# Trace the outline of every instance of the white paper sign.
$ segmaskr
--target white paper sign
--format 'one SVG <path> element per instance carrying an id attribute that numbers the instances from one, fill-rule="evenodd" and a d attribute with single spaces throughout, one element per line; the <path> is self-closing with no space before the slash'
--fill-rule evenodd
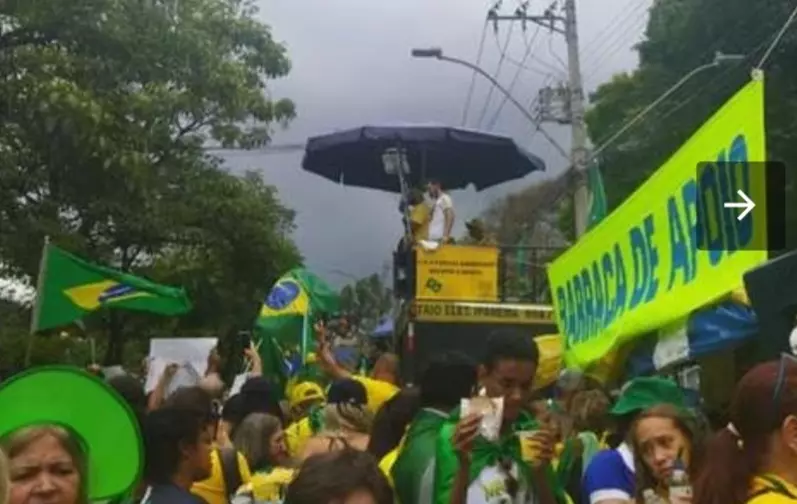
<path id="1" fill-rule="evenodd" d="M 164 369 L 171 363 L 176 363 L 182 366 L 189 364 L 200 378 L 207 371 L 207 360 L 211 351 L 217 344 L 217 338 L 167 338 L 159 339 L 150 339 L 149 368 L 144 390 L 148 393 L 154 390 L 163 373 Z M 184 383 L 189 383 L 192 372 L 184 368 L 185 372 L 181 378 L 174 377 Z"/>

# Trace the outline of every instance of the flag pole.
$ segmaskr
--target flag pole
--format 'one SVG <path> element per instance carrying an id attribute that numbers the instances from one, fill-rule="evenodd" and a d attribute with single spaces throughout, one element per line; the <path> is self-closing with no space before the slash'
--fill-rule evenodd
<path id="1" fill-rule="evenodd" d="M 42 255 L 40 261 L 36 287 L 35 300 L 32 309 L 30 331 L 24 361 L 25 368 L 29 367 L 35 339 L 35 335 L 38 329 L 38 320 L 40 315 L 41 309 L 42 292 L 46 275 L 47 265 L 47 254 L 50 242 L 49 236 L 45 236 L 42 251 Z"/>
<path id="2" fill-rule="evenodd" d="M 303 320 L 301 342 L 300 350 L 301 354 L 301 368 L 304 368 L 307 359 L 308 341 L 309 321 L 309 308 L 304 314 Z"/>

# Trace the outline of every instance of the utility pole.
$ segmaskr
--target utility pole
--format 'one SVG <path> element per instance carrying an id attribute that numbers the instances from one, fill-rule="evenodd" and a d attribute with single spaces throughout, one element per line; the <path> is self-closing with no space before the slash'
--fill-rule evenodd
<path id="1" fill-rule="evenodd" d="M 587 183 L 588 155 L 588 139 L 584 115 L 584 93 L 581 73 L 577 27 L 575 0 L 564 0 L 565 20 L 565 37 L 567 41 L 569 85 L 570 95 L 569 99 L 572 137 L 571 152 L 571 161 L 575 169 L 573 202 L 575 221 L 575 231 L 576 237 L 582 236 L 586 231 L 588 216 L 589 197 Z"/>
<path id="2" fill-rule="evenodd" d="M 585 106 L 579 54 L 575 0 L 563 0 L 564 17 L 557 15 L 557 0 L 540 15 L 528 15 L 528 1 L 522 3 L 511 16 L 498 15 L 500 1 L 488 11 L 488 19 L 496 25 L 500 21 L 520 21 L 525 32 L 528 22 L 532 22 L 557 33 L 564 35 L 568 51 L 568 83 L 560 83 L 554 87 L 547 87 L 540 90 L 537 112 L 540 121 L 571 125 L 571 162 L 576 171 L 573 180 L 573 201 L 576 237 L 583 235 L 587 226 L 589 198 L 587 184 L 587 173 L 589 156 L 588 137 L 584 118 Z"/>

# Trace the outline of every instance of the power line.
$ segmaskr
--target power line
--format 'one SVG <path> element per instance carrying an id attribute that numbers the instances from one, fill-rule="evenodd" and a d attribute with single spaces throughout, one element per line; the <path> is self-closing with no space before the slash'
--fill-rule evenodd
<path id="1" fill-rule="evenodd" d="M 754 59 L 757 53 L 761 51 L 768 43 L 775 39 L 776 34 L 766 38 L 747 54 L 743 60 L 730 65 L 721 72 L 716 75 L 688 97 L 668 109 L 658 114 L 655 118 L 657 122 L 662 122 L 686 106 L 707 91 L 713 89 L 717 94 L 717 84 L 726 82 L 726 77 L 732 72 L 739 69 L 741 65 Z M 734 85 L 733 81 L 729 82 Z"/>
<path id="2" fill-rule="evenodd" d="M 645 1 L 643 0 L 629 0 L 606 25 L 585 44 L 585 51 L 581 53 L 585 59 L 590 52 L 594 52 L 599 44 L 596 41 L 604 39 L 600 38 L 607 34 L 622 17 L 623 15 L 628 13 L 631 5 L 638 1 Z"/>
<path id="3" fill-rule="evenodd" d="M 570 178 L 576 175 L 573 167 L 571 164 L 563 174 L 552 183 L 551 189 L 531 212 L 533 220 L 540 213 L 557 204 L 564 199 L 572 196 L 573 190 L 573 185 L 569 182 Z M 747 58 L 725 70 L 721 75 L 716 76 L 703 86 L 695 93 L 685 100 L 669 110 L 664 115 L 657 118 L 659 122 L 668 117 L 691 101 L 698 95 L 709 89 L 716 89 L 714 84 L 729 73 L 733 68 L 738 68 L 738 65 L 753 58 L 756 53 L 761 49 L 770 41 L 778 37 L 769 35 L 763 42 L 759 44 L 750 51 Z M 618 130 L 626 127 L 625 122 Z"/>
<path id="4" fill-rule="evenodd" d="M 533 60 L 547 68 L 549 72 L 552 72 L 566 79 L 566 72 L 552 64 L 536 56 L 532 50 L 529 54 L 529 59 Z M 517 67 L 543 75 L 548 75 L 548 73 L 530 67 L 523 63 L 522 63 L 508 55 L 505 56 L 506 61 Z M 523 41 L 524 39 L 525 48 L 528 49 L 530 44 L 529 38 L 524 35 Z"/>
<path id="5" fill-rule="evenodd" d="M 487 128 L 489 131 L 493 129 L 501 113 L 508 100 L 508 96 L 505 95 L 488 124 Z M 534 44 L 541 28 L 538 24 L 531 38 L 531 42 L 527 46 L 524 54 L 521 63 L 524 64 L 533 50 Z M 518 66 L 508 88 L 509 93 L 511 93 L 516 85 L 522 71 L 522 67 Z"/>
<path id="6" fill-rule="evenodd" d="M 639 29 L 645 25 L 648 12 L 643 8 L 632 21 L 621 30 L 618 30 L 619 37 L 614 38 L 594 59 L 591 70 L 587 71 L 587 78 L 590 78 L 598 72 L 603 64 L 608 62 L 621 50 L 626 47 L 628 40 L 636 36 L 640 36 Z M 637 8 L 646 6 L 644 4 L 640 4 Z M 625 19 L 633 19 L 629 17 Z"/>
<path id="7" fill-rule="evenodd" d="M 757 70 L 761 70 L 761 69 L 768 59 L 783 37 L 793 21 L 797 15 L 797 4 L 794 9 L 777 34 L 775 38 L 761 59 L 759 63 L 756 67 Z"/>
<path id="8" fill-rule="evenodd" d="M 461 126 L 465 127 L 467 122 L 468 116 L 476 81 L 477 72 L 473 71 L 466 98 L 463 110 L 461 122 Z M 476 66 L 479 66 L 483 53 L 487 32 L 488 22 L 486 19 L 483 27 L 480 41 L 477 52 Z"/>
<path id="9" fill-rule="evenodd" d="M 627 30 L 623 30 L 623 26 L 627 24 L 629 20 L 635 19 L 634 16 L 642 9 L 646 6 L 645 2 L 641 2 L 631 9 L 621 12 L 619 17 L 613 24 L 615 25 L 609 33 L 589 47 L 589 48 L 585 53 L 585 58 L 587 57 L 591 58 L 602 51 L 606 49 L 606 47 L 615 41 L 618 36 L 622 37 L 627 34 Z"/>
<path id="10" fill-rule="evenodd" d="M 502 48 L 499 45 L 500 55 L 498 64 L 493 76 L 497 80 L 506 57 L 506 55 L 513 31 L 514 25 L 514 20 L 510 24 L 504 44 Z M 483 121 L 487 111 L 494 90 L 494 86 L 490 86 L 489 90 L 477 123 L 477 128 L 479 128 Z M 497 28 L 494 32 L 495 39 L 497 44 L 500 44 L 498 38 Z"/>

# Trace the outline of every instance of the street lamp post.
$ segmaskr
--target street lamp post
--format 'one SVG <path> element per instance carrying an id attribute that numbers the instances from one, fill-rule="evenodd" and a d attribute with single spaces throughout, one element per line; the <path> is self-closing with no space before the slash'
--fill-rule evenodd
<path id="1" fill-rule="evenodd" d="M 537 129 L 564 157 L 570 159 L 565 149 L 542 128 L 539 121 L 505 88 L 491 75 L 481 68 L 474 64 L 464 60 L 444 55 L 442 49 L 438 48 L 416 48 L 411 51 L 412 57 L 417 58 L 430 58 L 445 61 L 467 67 L 485 78 L 509 100 Z"/>
<path id="2" fill-rule="evenodd" d="M 630 120 L 626 123 L 615 133 L 593 151 L 591 160 L 593 160 L 601 153 L 641 120 L 648 114 L 688 81 L 698 74 L 706 70 L 720 66 L 727 63 L 745 60 L 746 56 L 733 54 L 729 56 L 718 51 L 711 62 L 698 66 L 684 76 Z"/>

